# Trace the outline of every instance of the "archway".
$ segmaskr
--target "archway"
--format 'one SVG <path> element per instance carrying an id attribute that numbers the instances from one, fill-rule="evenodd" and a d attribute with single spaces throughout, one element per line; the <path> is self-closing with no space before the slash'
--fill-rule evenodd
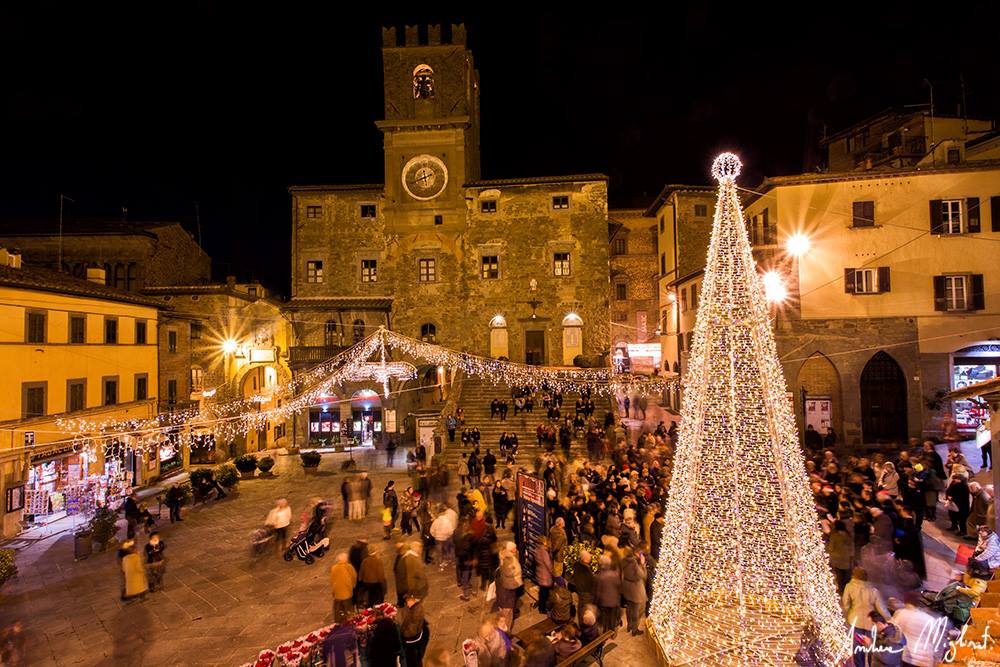
<path id="1" fill-rule="evenodd" d="M 570 313 L 564 317 L 562 322 L 563 330 L 563 365 L 568 366 L 572 366 L 575 358 L 583 353 L 582 339 L 582 319 L 575 313 Z"/>
<path id="2" fill-rule="evenodd" d="M 860 391 L 862 422 L 862 437 L 865 442 L 890 441 L 904 441 L 908 433 L 907 410 L 907 388 L 905 375 L 899 365 L 890 355 L 883 351 L 878 351 L 866 364 L 861 374 L 860 383 Z"/>
<path id="3" fill-rule="evenodd" d="M 490 322 L 490 356 L 494 358 L 509 358 L 509 348 L 507 323 L 505 319 L 502 315 L 495 315 Z"/>
<path id="4" fill-rule="evenodd" d="M 842 426 L 843 408 L 839 373 L 832 363 L 823 353 L 815 352 L 804 362 L 798 373 L 796 387 L 797 413 L 803 416 L 803 431 L 810 425 L 820 434 L 826 436 L 831 427 L 836 435 L 836 442 L 843 442 L 844 431 Z"/>
<path id="5" fill-rule="evenodd" d="M 266 411 L 276 406 L 273 393 L 278 383 L 278 373 L 274 366 L 268 365 L 258 365 L 247 370 L 240 383 L 240 396 L 245 399 L 251 399 L 257 404 L 260 411 Z M 268 424 L 263 424 L 257 429 L 250 429 L 246 435 L 246 452 L 255 452 L 267 448 Z"/>

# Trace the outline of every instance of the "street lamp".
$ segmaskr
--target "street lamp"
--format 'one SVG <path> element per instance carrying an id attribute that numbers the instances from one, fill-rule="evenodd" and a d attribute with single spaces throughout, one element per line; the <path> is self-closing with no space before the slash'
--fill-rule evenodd
<path id="1" fill-rule="evenodd" d="M 238 342 L 234 339 L 230 338 L 223 341 L 222 345 L 222 349 L 223 353 L 228 355 L 235 353 L 238 347 Z"/>
<path id="2" fill-rule="evenodd" d="M 778 272 L 771 270 L 763 275 L 762 280 L 765 290 L 765 296 L 768 301 L 774 303 L 781 303 L 787 298 L 788 293 L 783 280 Z"/>
<path id="3" fill-rule="evenodd" d="M 795 233 L 786 240 L 786 249 L 789 254 L 795 257 L 800 257 L 808 252 L 811 247 L 811 241 L 808 236 L 802 233 Z"/>

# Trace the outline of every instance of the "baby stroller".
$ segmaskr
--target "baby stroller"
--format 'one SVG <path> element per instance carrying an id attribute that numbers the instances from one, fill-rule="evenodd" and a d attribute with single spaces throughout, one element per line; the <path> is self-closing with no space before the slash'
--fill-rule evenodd
<path id="1" fill-rule="evenodd" d="M 275 532 L 273 528 L 269 526 L 265 526 L 255 530 L 251 534 L 251 555 L 256 556 L 262 555 L 271 545 L 275 537 Z"/>
<path id="2" fill-rule="evenodd" d="M 296 557 L 308 564 L 312 564 L 317 557 L 323 557 L 330 547 L 330 540 L 327 536 L 328 529 L 328 504 L 321 503 L 316 506 L 313 517 L 305 531 L 302 531 L 293 538 L 283 557 L 285 561 L 290 561 Z"/>

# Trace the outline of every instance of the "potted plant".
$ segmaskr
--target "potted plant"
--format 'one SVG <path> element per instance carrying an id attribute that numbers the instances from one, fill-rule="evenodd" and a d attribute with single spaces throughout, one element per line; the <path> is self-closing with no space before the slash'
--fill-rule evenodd
<path id="1" fill-rule="evenodd" d="M 211 470 L 204 468 L 194 470 L 190 472 L 190 482 L 195 502 L 202 501 L 206 501 L 212 490 L 211 477 Z"/>
<path id="2" fill-rule="evenodd" d="M 91 533 L 93 542 L 98 551 L 105 551 L 115 536 L 117 528 L 117 516 L 115 512 L 106 506 L 97 509 L 89 525 L 89 529 Z"/>
<path id="3" fill-rule="evenodd" d="M 300 457 L 304 470 L 308 474 L 316 474 L 321 458 L 321 453 L 314 451 L 309 452 L 304 452 L 300 453 Z"/>
<path id="4" fill-rule="evenodd" d="M 239 472 L 241 479 L 253 478 L 258 466 L 258 459 L 252 454 L 245 454 L 236 458 L 234 461 L 235 466 Z"/>
<path id="5" fill-rule="evenodd" d="M 357 462 L 353 459 L 349 459 L 342 461 L 340 467 L 341 471 L 348 472 L 356 471 L 357 467 Z"/>
<path id="6" fill-rule="evenodd" d="M 17 575 L 17 569 L 15 561 L 15 549 L 0 549 L 0 588 L 7 581 Z"/>
<path id="7" fill-rule="evenodd" d="M 236 466 L 231 463 L 224 463 L 215 469 L 215 476 L 220 485 L 228 491 L 237 486 L 239 481 L 239 474 Z"/>
<path id="8" fill-rule="evenodd" d="M 272 476 L 271 470 L 275 464 L 275 460 L 271 456 L 267 456 L 260 459 L 257 463 L 257 467 L 260 471 L 262 476 Z"/>

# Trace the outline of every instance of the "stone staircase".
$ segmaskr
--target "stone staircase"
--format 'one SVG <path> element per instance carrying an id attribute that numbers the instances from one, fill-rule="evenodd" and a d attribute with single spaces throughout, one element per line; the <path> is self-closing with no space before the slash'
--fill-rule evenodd
<path id="1" fill-rule="evenodd" d="M 504 431 L 516 433 L 518 438 L 517 464 L 530 467 L 538 454 L 545 450 L 537 445 L 536 429 L 539 424 L 548 423 L 547 411 L 542 404 L 540 391 L 535 396 L 535 404 L 533 413 L 520 412 L 515 418 L 510 387 L 483 382 L 478 378 L 467 376 L 463 381 L 459 405 L 464 411 L 466 428 L 478 427 L 481 433 L 480 448 L 483 455 L 488 447 L 498 459 L 498 469 L 503 469 L 504 461 L 499 453 L 499 438 Z M 459 425 L 454 443 L 449 443 L 445 432 L 444 441 L 444 458 L 453 471 L 460 460 L 462 451 L 471 452 L 473 447 L 462 448 L 461 435 L 463 427 Z M 594 419 L 603 425 L 605 413 L 612 410 L 610 397 L 595 394 L 591 397 L 595 404 Z M 507 399 L 509 408 L 506 421 L 502 421 L 497 417 L 490 420 L 490 403 L 494 399 Z M 575 402 L 580 395 L 567 393 L 563 395 L 562 416 L 575 415 Z M 581 436 L 573 440 L 570 452 L 574 456 L 586 455 L 586 439 Z M 556 452 L 562 451 L 557 443 Z"/>

